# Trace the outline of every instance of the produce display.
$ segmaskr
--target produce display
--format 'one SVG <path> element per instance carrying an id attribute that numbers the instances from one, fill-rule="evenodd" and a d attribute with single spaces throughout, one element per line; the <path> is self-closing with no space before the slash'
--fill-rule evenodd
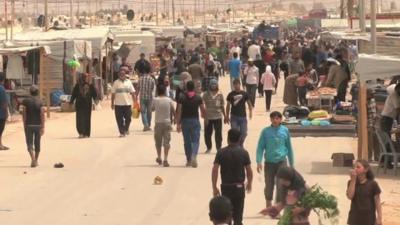
<path id="1" fill-rule="evenodd" d="M 315 110 L 317 111 L 312 111 L 308 116 L 309 119 L 326 118 L 330 117 L 329 116 L 329 113 L 327 111 L 323 110 Z"/>
<path id="2" fill-rule="evenodd" d="M 319 219 L 319 224 L 322 225 L 322 217 L 330 220 L 331 224 L 338 224 L 338 219 L 339 213 L 336 196 L 331 195 L 325 191 L 318 185 L 314 185 L 310 190 L 303 195 L 296 205 L 290 207 L 286 207 L 283 214 L 278 223 L 278 225 L 290 225 L 292 221 L 292 209 L 295 207 L 299 207 L 307 209 L 311 209 L 318 215 Z"/>
<path id="3" fill-rule="evenodd" d="M 321 95 L 331 95 L 336 96 L 337 94 L 337 90 L 334 88 L 324 87 L 322 87 L 315 90 L 307 92 L 309 93 L 307 94 L 312 97 L 317 97 Z"/>

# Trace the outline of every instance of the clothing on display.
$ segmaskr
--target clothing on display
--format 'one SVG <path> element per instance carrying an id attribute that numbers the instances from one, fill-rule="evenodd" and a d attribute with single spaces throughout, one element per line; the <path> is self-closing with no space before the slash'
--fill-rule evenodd
<path id="1" fill-rule="evenodd" d="M 7 71 L 6 75 L 7 79 L 21 79 L 25 73 L 24 70 L 22 57 L 19 55 L 8 55 Z"/>

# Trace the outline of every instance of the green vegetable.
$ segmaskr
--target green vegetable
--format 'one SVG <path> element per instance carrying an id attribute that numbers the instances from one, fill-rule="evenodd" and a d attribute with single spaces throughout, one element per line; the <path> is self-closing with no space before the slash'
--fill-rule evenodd
<path id="1" fill-rule="evenodd" d="M 290 225 L 292 221 L 292 209 L 295 207 L 300 207 L 308 209 L 312 209 L 319 217 L 319 224 L 322 225 L 321 215 L 325 219 L 329 219 L 332 224 L 337 224 L 338 222 L 339 211 L 337 207 L 337 201 L 336 197 L 323 190 L 320 186 L 314 185 L 310 190 L 306 192 L 296 204 L 295 206 L 286 207 L 283 214 L 278 223 L 278 225 Z"/>

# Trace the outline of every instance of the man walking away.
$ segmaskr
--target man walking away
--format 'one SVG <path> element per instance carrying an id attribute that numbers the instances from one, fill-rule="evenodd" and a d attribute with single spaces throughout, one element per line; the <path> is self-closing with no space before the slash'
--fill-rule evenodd
<path id="1" fill-rule="evenodd" d="M 155 111 L 155 121 L 154 136 L 157 153 L 157 157 L 156 161 L 159 165 L 163 165 L 165 167 L 169 167 L 168 159 L 168 155 L 170 148 L 171 133 L 172 127 L 172 123 L 174 120 L 174 114 L 175 110 L 174 107 L 173 102 L 170 98 L 166 96 L 166 89 L 164 85 L 161 84 L 157 86 L 157 97 L 153 100 L 152 110 Z M 162 161 L 161 155 L 162 145 L 164 148 L 164 161 Z"/>
<path id="2" fill-rule="evenodd" d="M 143 71 L 142 75 L 139 80 L 139 94 L 141 109 L 141 114 L 143 126 L 144 126 L 143 131 L 149 131 L 151 130 L 151 126 L 152 112 L 151 108 L 153 97 L 153 92 L 155 88 L 155 80 L 150 76 L 151 68 L 148 66 L 143 66 L 142 71 Z"/>
<path id="3" fill-rule="evenodd" d="M 250 120 L 252 117 L 252 113 L 253 107 L 249 99 L 248 95 L 245 91 L 241 90 L 241 85 L 239 80 L 234 80 L 234 90 L 228 94 L 227 99 L 226 113 L 227 115 L 226 123 L 231 122 L 231 128 L 238 129 L 241 133 L 241 140 L 240 144 L 242 148 L 247 135 L 248 128 L 247 123 L 246 102 L 248 104 L 249 116 Z"/>
<path id="4" fill-rule="evenodd" d="M 223 196 L 217 196 L 219 197 L 215 197 L 210 201 L 209 206 L 209 216 L 214 225 L 226 225 L 231 224 L 232 218 L 232 205 L 229 199 Z"/>
<path id="5" fill-rule="evenodd" d="M 115 115 L 118 127 L 120 133 L 120 137 L 124 137 L 129 134 L 129 127 L 131 122 L 132 110 L 132 106 L 133 102 L 137 103 L 136 102 L 135 90 L 133 86 L 131 81 L 127 78 L 124 70 L 120 70 L 119 79 L 114 82 L 112 88 L 111 107 L 113 111 L 115 108 Z"/>
<path id="6" fill-rule="evenodd" d="M 141 53 L 140 55 L 140 59 L 137 61 L 136 62 L 134 66 L 134 71 L 140 76 L 141 76 L 145 73 L 144 69 L 148 67 L 151 68 L 151 64 L 150 63 L 146 58 L 144 53 Z"/>
<path id="7" fill-rule="evenodd" d="M 38 96 L 39 92 L 37 86 L 31 86 L 30 91 L 31 96 L 22 102 L 23 108 L 23 121 L 25 133 L 27 148 L 31 158 L 31 167 L 38 167 L 38 160 L 41 148 L 41 137 L 44 133 L 45 123 L 45 117 L 44 108 L 41 101 Z"/>
<path id="8" fill-rule="evenodd" d="M 251 164 L 248 152 L 240 146 L 240 131 L 231 128 L 228 133 L 228 146 L 217 153 L 214 163 L 214 166 L 212 172 L 212 183 L 214 196 L 220 195 L 220 191 L 217 187 L 218 173 L 219 167 L 221 167 L 221 187 L 222 195 L 230 199 L 233 205 L 233 215 L 234 225 L 242 225 L 245 194 L 245 189 L 250 193 L 252 189 L 252 185 L 253 173 L 251 168 Z M 247 175 L 247 183 L 245 188 L 245 181 Z"/>
<path id="9" fill-rule="evenodd" d="M 3 134 L 6 122 L 9 115 L 8 114 L 8 103 L 6 91 L 4 86 L 5 78 L 4 74 L 1 71 L 0 74 L 0 150 L 9 150 L 9 148 L 3 145 L 2 138 L 2 134 Z"/>
<path id="10" fill-rule="evenodd" d="M 265 173 L 265 188 L 266 208 L 271 207 L 272 203 L 273 194 L 276 178 L 277 171 L 282 167 L 286 166 L 288 158 L 291 167 L 293 167 L 294 161 L 293 157 L 293 153 L 289 131 L 287 127 L 281 125 L 282 119 L 282 113 L 274 111 L 270 114 L 271 126 L 263 129 L 258 142 L 256 159 L 257 165 L 257 172 L 260 174 L 263 168 L 262 163 L 264 157 L 265 163 L 264 171 Z M 285 196 L 281 196 L 281 188 L 278 184 L 277 189 L 277 202 L 282 201 Z"/>
<path id="11" fill-rule="evenodd" d="M 226 120 L 225 106 L 223 94 L 219 91 L 218 84 L 217 80 L 214 79 L 210 81 L 210 87 L 208 91 L 203 94 L 203 101 L 205 105 L 206 115 L 204 120 L 205 128 L 204 134 L 205 136 L 205 141 L 207 148 L 206 153 L 210 153 L 212 148 L 212 135 L 215 130 L 215 142 L 217 151 L 221 150 L 222 140 L 222 132 L 223 118 L 225 122 Z"/>
<path id="12" fill-rule="evenodd" d="M 248 94 L 253 107 L 255 106 L 256 94 L 258 87 L 259 79 L 260 77 L 258 68 L 254 65 L 254 63 L 253 59 L 250 58 L 248 61 L 248 65 L 244 73 L 246 77 L 246 90 Z"/>
<path id="13" fill-rule="evenodd" d="M 241 65 L 241 61 L 238 59 L 238 55 L 237 53 L 233 53 L 233 59 L 230 60 L 228 64 L 228 68 L 230 73 L 231 87 L 232 92 L 234 89 L 233 81 L 237 79 L 240 80 Z"/>

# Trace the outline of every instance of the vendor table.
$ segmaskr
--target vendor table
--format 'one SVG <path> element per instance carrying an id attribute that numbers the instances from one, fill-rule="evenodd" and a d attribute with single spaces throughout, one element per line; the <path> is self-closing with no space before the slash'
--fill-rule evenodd
<path id="1" fill-rule="evenodd" d="M 303 126 L 299 124 L 289 124 L 285 125 L 289 130 L 292 137 L 355 137 L 356 135 L 356 125 L 354 124 L 333 124 L 329 126 Z"/>

